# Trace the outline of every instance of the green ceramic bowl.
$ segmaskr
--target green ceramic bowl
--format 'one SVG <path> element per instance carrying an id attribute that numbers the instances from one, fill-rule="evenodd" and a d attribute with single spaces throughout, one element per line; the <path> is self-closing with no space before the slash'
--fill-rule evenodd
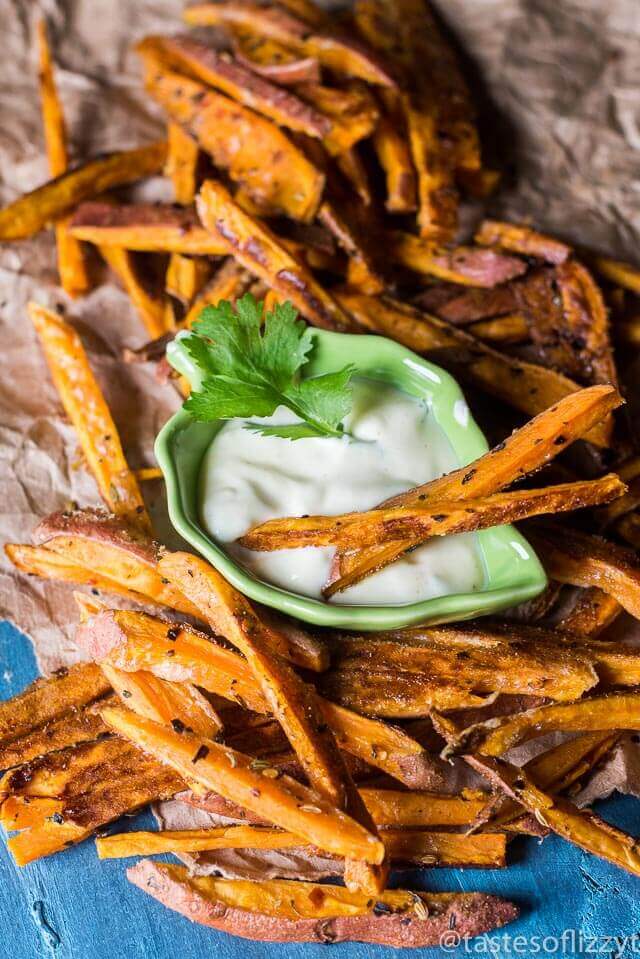
<path id="1" fill-rule="evenodd" d="M 334 605 L 296 594 L 262 581 L 230 557 L 200 526 L 198 503 L 199 472 L 204 454 L 223 422 L 197 423 L 182 409 L 169 420 L 156 439 L 155 452 L 167 484 L 169 515 L 175 529 L 240 591 L 254 600 L 312 624 L 366 631 L 381 630 L 425 623 L 439 623 L 493 613 L 537 596 L 546 585 L 546 576 L 531 546 L 511 525 L 493 528 L 476 533 L 485 573 L 484 583 L 474 592 L 448 595 L 397 606 Z M 387 338 L 365 335 L 350 335 L 314 330 L 314 347 L 310 361 L 304 367 L 305 377 L 341 369 L 347 360 L 354 364 L 359 374 L 393 384 L 409 394 L 425 400 L 452 445 L 461 466 L 467 464 L 488 450 L 486 440 L 473 420 L 458 384 L 448 373 Z M 168 361 L 198 389 L 201 380 L 182 345 L 180 335 L 167 349 Z"/>

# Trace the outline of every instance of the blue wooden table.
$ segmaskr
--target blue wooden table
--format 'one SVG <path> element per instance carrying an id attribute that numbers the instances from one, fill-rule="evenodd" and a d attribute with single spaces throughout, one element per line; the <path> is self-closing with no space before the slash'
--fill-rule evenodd
<path id="1" fill-rule="evenodd" d="M 326 946 L 272 946 L 235 939 L 198 926 L 169 911 L 128 883 L 125 877 L 126 861 L 98 862 L 91 840 L 53 857 L 18 870 L 0 842 L 0 956 L 10 959 L 187 959 L 215 955 L 221 959 L 263 959 L 270 955 L 291 959 L 320 955 Z M 474 940 L 456 949 L 452 955 L 603 955 L 607 957 L 640 955 L 640 881 L 552 837 L 540 845 L 534 839 L 518 839 L 510 848 L 510 868 L 504 871 L 434 870 L 429 873 L 428 888 L 443 890 L 480 890 L 500 894 L 518 902 L 523 912 L 520 919 L 496 935 L 496 940 Z M 37 673 L 30 641 L 7 624 L 0 624 L 0 699 L 17 694 Z M 638 835 L 640 801 L 621 797 L 604 802 L 600 811 L 614 823 Z M 330 948 L 339 959 L 360 959 L 399 955 L 400 951 L 349 943 Z M 151 815 L 126 820 L 125 828 L 151 827 Z M 407 876 L 407 882 L 424 885 L 424 873 Z M 434 958 L 450 954 L 440 948 L 427 951 Z M 634 937 L 635 941 L 608 941 L 605 937 Z M 501 939 L 504 932 L 511 937 L 507 943 Z"/>

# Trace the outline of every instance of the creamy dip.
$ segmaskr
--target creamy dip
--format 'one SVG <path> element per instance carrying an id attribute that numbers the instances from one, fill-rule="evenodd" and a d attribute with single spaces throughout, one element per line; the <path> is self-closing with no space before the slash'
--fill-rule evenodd
<path id="1" fill-rule="evenodd" d="M 459 466 L 448 438 L 436 422 L 426 403 L 382 382 L 359 378 L 353 381 L 353 406 L 343 425 L 350 435 L 339 438 L 309 438 L 293 441 L 260 435 L 243 428 L 244 420 L 232 419 L 219 430 L 205 455 L 200 476 L 200 519 L 209 534 L 259 579 L 309 597 L 321 598 L 334 550 L 327 546 L 258 553 L 238 546 L 234 541 L 254 525 L 272 518 L 310 514 L 330 515 L 373 508 L 386 498 L 441 475 Z M 484 573 L 475 533 L 441 537 L 421 546 L 393 564 L 333 598 L 330 602 L 351 605 L 403 605 L 438 596 L 477 590 L 483 585 Z M 259 421 L 277 424 L 296 422 L 297 418 L 283 407 L 272 416 Z"/>

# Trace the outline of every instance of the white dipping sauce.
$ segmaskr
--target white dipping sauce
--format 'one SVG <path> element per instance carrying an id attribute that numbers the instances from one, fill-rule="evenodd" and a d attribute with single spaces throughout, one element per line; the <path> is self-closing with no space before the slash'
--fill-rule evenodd
<path id="1" fill-rule="evenodd" d="M 338 438 L 307 438 L 294 441 L 260 435 L 243 428 L 244 419 L 231 420 L 221 428 L 204 457 L 200 478 L 200 518 L 207 532 L 259 579 L 306 596 L 322 599 L 321 589 L 326 584 L 334 549 L 330 547 L 260 552 L 240 548 L 234 541 L 254 525 L 273 518 L 311 514 L 330 515 L 373 508 L 386 498 L 442 475 L 459 466 L 448 439 L 430 413 L 427 404 L 385 383 L 360 378 L 353 381 L 353 406 L 343 425 L 351 436 Z M 403 605 L 442 595 L 478 590 L 485 581 L 475 533 L 436 538 L 330 600 L 346 605 Z M 259 421 L 276 424 L 296 422 L 298 417 L 283 407 L 272 416 Z"/>

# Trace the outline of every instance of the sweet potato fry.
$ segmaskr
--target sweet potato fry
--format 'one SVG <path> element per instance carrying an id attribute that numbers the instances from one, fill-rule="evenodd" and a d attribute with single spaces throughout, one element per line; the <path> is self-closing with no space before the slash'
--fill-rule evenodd
<path id="1" fill-rule="evenodd" d="M 461 796 L 431 793 L 368 788 L 361 788 L 360 793 L 376 824 L 381 827 L 435 829 L 444 827 L 449 828 L 468 826 L 485 805 L 485 799 L 481 793 L 477 793 L 471 798 L 465 798 Z"/>
<path id="2" fill-rule="evenodd" d="M 35 303 L 30 303 L 29 315 L 37 331 L 55 385 L 64 408 L 76 431 L 83 454 L 95 479 L 102 497 L 112 512 L 150 533 L 151 525 L 135 476 L 128 467 L 117 430 L 108 407 L 92 371 L 78 333 L 60 317 Z"/>
<path id="3" fill-rule="evenodd" d="M 219 183 L 210 180 L 204 184 L 198 199 L 198 212 L 203 223 L 210 232 L 226 244 L 228 253 L 232 255 L 249 271 L 264 281 L 278 293 L 290 300 L 310 323 L 321 327 L 343 331 L 353 328 L 351 319 L 313 277 L 308 270 L 293 257 L 265 224 L 245 213 L 234 201 L 227 190 Z"/>
<path id="4" fill-rule="evenodd" d="M 161 853 L 193 853 L 223 849 L 282 849 L 295 847 L 302 844 L 298 837 L 288 832 L 249 825 L 236 825 L 202 829 L 154 832 L 145 831 L 116 834 L 96 839 L 96 848 L 99 859 L 107 859 L 154 855 Z"/>
<path id="5" fill-rule="evenodd" d="M 460 288 L 459 284 L 442 282 L 428 287 L 412 301 L 421 309 L 434 314 L 457 326 L 464 326 L 483 320 L 487 320 L 507 315 L 519 310 L 521 303 L 517 294 L 520 285 L 528 284 L 530 273 L 522 279 L 492 287 L 476 287 Z"/>
<path id="6" fill-rule="evenodd" d="M 200 225 L 194 210 L 189 207 L 183 209 L 167 204 L 147 204 L 115 205 L 97 202 L 89 202 L 81 205 L 71 219 L 70 230 L 74 236 L 104 248 L 113 246 L 132 251 L 172 253 L 195 255 L 222 255 L 225 247 Z"/>
<path id="7" fill-rule="evenodd" d="M 635 618 L 640 618 L 640 563 L 635 551 L 608 541 L 600 537 L 567 528 L 537 525 L 527 529 L 527 536 L 531 531 L 531 541 L 539 554 L 549 575 L 560 582 L 583 587 L 598 587 L 612 597 Z"/>
<path id="8" fill-rule="evenodd" d="M 571 247 L 564 243 L 547 235 L 540 233 L 529 226 L 512 224 L 500 221 L 484 220 L 474 237 L 475 242 L 484 246 L 496 247 L 530 257 L 534 257 L 555 265 L 563 264 L 570 256 L 572 252 Z"/>
<path id="9" fill-rule="evenodd" d="M 65 122 L 55 83 L 51 53 L 49 46 L 45 20 L 38 20 L 37 30 L 39 53 L 39 69 L 38 73 L 45 140 L 49 164 L 49 171 L 52 177 L 57 177 L 65 173 L 68 167 L 67 139 Z M 74 297 L 87 292 L 90 287 L 90 280 L 81 244 L 69 234 L 67 218 L 63 218 L 55 226 L 58 267 L 61 285 L 69 296 Z"/>
<path id="10" fill-rule="evenodd" d="M 468 756 L 467 760 L 472 767 L 534 814 L 540 822 L 573 844 L 614 864 L 635 875 L 640 875 L 640 857 L 635 839 L 629 835 L 605 822 L 589 810 L 581 810 L 566 800 L 548 795 L 533 784 L 524 771 L 503 761 L 484 757 Z"/>
<path id="11" fill-rule="evenodd" d="M 595 637 L 607 627 L 621 612 L 622 608 L 615 598 L 609 595 L 597 587 L 587 587 L 581 591 L 575 604 L 570 611 L 559 623 L 559 628 L 567 632 L 583 636 Z"/>
<path id="12" fill-rule="evenodd" d="M 568 395 L 515 432 L 501 444 L 470 467 L 464 467 L 436 481 L 395 497 L 381 505 L 388 506 L 409 506 L 427 502 L 431 497 L 471 498 L 487 495 L 512 483 L 515 478 L 534 472 L 553 459 L 561 449 L 588 432 L 620 403 L 620 396 L 614 388 L 602 386 L 580 391 Z M 413 544 L 407 540 L 385 548 L 377 547 L 351 554 L 344 552 L 339 553 L 327 595 L 354 583 L 369 573 L 391 562 Z"/>
<path id="13" fill-rule="evenodd" d="M 154 36 L 145 38 L 136 48 L 141 55 L 150 55 L 164 63 L 173 70 L 186 74 L 222 92 L 232 99 L 273 120 L 280 126 L 322 140 L 329 135 L 332 129 L 332 122 L 329 116 L 320 109 L 316 109 L 295 93 L 284 90 L 260 77 L 226 54 L 186 36 L 164 37 Z"/>
<path id="14" fill-rule="evenodd" d="M 332 668 L 320 681 L 328 684 L 333 694 L 340 688 L 340 700 L 353 697 L 350 705 L 358 709 L 360 690 L 368 688 L 366 676 L 370 677 L 368 696 L 397 696 L 397 708 L 401 706 L 403 688 L 419 701 L 438 694 L 449 685 L 484 696 L 494 693 L 544 696 L 559 701 L 576 699 L 594 686 L 598 678 L 593 663 L 598 661 L 598 654 L 588 643 L 553 641 L 554 632 L 530 627 L 484 627 L 463 624 L 451 627 L 418 628 L 400 632 L 396 638 L 382 634 L 366 638 L 350 637 L 336 642 Z"/>
<path id="15" fill-rule="evenodd" d="M 151 673 L 142 671 L 133 672 L 124 672 L 103 662 L 101 669 L 110 684 L 123 702 L 136 713 L 161 723 L 171 724 L 178 732 L 185 728 L 190 729 L 194 734 L 214 740 L 222 729 L 222 721 L 208 701 L 191 683 L 175 683 L 160 679 Z"/>
<path id="16" fill-rule="evenodd" d="M 198 610 L 169 584 L 164 582 L 157 571 L 158 549 L 156 544 L 113 517 L 98 511 L 79 510 L 74 512 L 54 513 L 41 522 L 34 532 L 36 542 L 69 565 L 86 569 L 95 575 L 100 582 L 115 583 L 142 602 L 148 601 L 199 618 Z"/>
<path id="17" fill-rule="evenodd" d="M 294 86 L 300 83 L 316 83 L 320 81 L 320 64 L 316 58 L 299 56 L 277 42 L 245 30 L 233 29 L 232 48 L 237 60 L 261 76 L 281 86 Z"/>
<path id="18" fill-rule="evenodd" d="M 453 52 L 446 43 L 431 12 L 422 0 L 402 0 L 392 3 L 385 0 L 360 0 L 354 9 L 357 27 L 375 49 L 388 56 L 402 77 L 402 103 L 407 123 L 410 149 L 417 174 L 419 208 L 418 221 L 421 235 L 449 240 L 456 228 L 458 200 L 456 185 L 457 168 L 474 170 L 480 167 L 479 144 L 469 93 Z"/>
<path id="19" fill-rule="evenodd" d="M 640 295 L 640 270 L 636 267 L 630 264 L 606 257 L 601 256 L 593 257 L 593 264 L 596 271 L 605 278 L 618 286 Z"/>
<path id="20" fill-rule="evenodd" d="M 215 165 L 227 171 L 231 179 L 239 183 L 258 204 L 274 214 L 284 214 L 298 220 L 311 221 L 319 205 L 324 185 L 324 177 L 273 121 L 254 112 L 203 84 L 167 69 L 162 62 L 145 54 L 146 90 L 167 112 L 171 120 L 184 126 L 211 157 Z M 255 162 L 256 154 L 261 156 L 260 165 Z"/>
<path id="21" fill-rule="evenodd" d="M 540 489 L 499 493 L 483 498 L 456 501 L 435 499 L 424 506 L 383 509 L 325 517 L 315 516 L 269 520 L 251 529 L 237 541 L 246 548 L 265 551 L 312 546 L 336 545 L 348 549 L 357 549 L 385 542 L 410 538 L 418 543 L 433 537 L 483 529 L 501 524 L 514 522 L 544 513 L 558 513 L 600 504 L 623 494 L 626 488 L 615 473 L 598 480 L 561 484 Z"/>
<path id="22" fill-rule="evenodd" d="M 140 317 L 150 337 L 155 338 L 160 336 L 172 328 L 170 323 L 167 327 L 167 317 L 165 309 L 166 302 L 164 297 L 148 287 L 146 278 L 142 276 L 135 259 L 135 254 L 124 248 L 113 245 L 100 245 L 99 250 L 100 254 L 118 278 Z"/>
<path id="23" fill-rule="evenodd" d="M 165 284 L 166 291 L 173 297 L 181 302 L 185 308 L 189 307 L 211 278 L 213 266 L 210 260 L 205 257 L 189 256 L 179 253 L 172 253 L 167 268 Z"/>
<path id="24" fill-rule="evenodd" d="M 183 553 L 168 553 L 160 561 L 159 570 L 198 606 L 214 629 L 228 638 L 244 655 L 270 708 L 286 735 L 312 788 L 327 801 L 346 811 L 375 837 L 375 827 L 354 785 L 329 725 L 325 724 L 315 690 L 295 673 L 290 666 L 274 655 L 274 644 L 250 603 L 213 568 L 202 559 Z M 387 871 L 357 866 L 347 861 L 344 872 L 347 885 L 364 886 L 376 892 L 384 888 Z"/>
<path id="25" fill-rule="evenodd" d="M 209 691 L 261 713 L 268 713 L 268 706 L 256 683 L 246 662 L 237 654 L 214 643 L 194 629 L 183 625 L 176 631 L 172 625 L 145 614 L 128 611 L 110 611 L 101 614 L 77 630 L 76 641 L 86 654 L 100 662 L 107 662 L 124 671 L 147 670 L 162 678 L 176 682 L 191 682 Z M 325 721 L 330 724 L 341 748 L 380 769 L 412 788 L 438 788 L 442 783 L 437 764 L 419 744 L 405 733 L 379 721 L 364 717 L 322 699 L 320 703 Z"/>
<path id="26" fill-rule="evenodd" d="M 63 556 L 43 547 L 36 547 L 25 544 L 10 544 L 5 544 L 5 553 L 16 568 L 27 575 L 35 575 L 41 578 L 81 585 L 86 585 L 104 592 L 123 596 L 135 602 L 144 602 L 144 598 L 125 587 L 120 583 L 98 574 L 85 567 L 75 565 L 66 561 Z"/>
<path id="27" fill-rule="evenodd" d="M 310 789 L 285 776 L 276 780 L 266 777 L 251 768 L 251 758 L 225 747 L 187 732 L 177 733 L 166 727 L 121 708 L 102 710 L 102 717 L 109 726 L 159 761 L 168 764 L 179 774 L 256 812 L 283 829 L 291 831 L 328 852 L 378 865 L 384 857 L 383 844 L 350 817 L 336 809 Z"/>
<path id="28" fill-rule="evenodd" d="M 111 188 L 123 185 L 156 174 L 162 169 L 166 156 L 166 142 L 159 142 L 141 148 L 113 153 L 94 158 L 21 197 L 0 211 L 0 240 L 4 241 L 28 238 L 68 212 L 78 204 Z"/>
<path id="29" fill-rule="evenodd" d="M 81 664 L 57 672 L 48 679 L 39 679 L 18 696 L 0 704 L 0 768 L 5 769 L 34 758 L 49 750 L 42 747 L 42 742 L 48 737 L 54 741 L 49 749 L 56 748 L 55 742 L 59 740 L 58 726 L 76 717 L 81 717 L 85 707 L 96 702 L 108 694 L 111 687 L 94 664 Z"/>
<path id="30" fill-rule="evenodd" d="M 460 246 L 450 249 L 439 249 L 421 238 L 408 233 L 394 232 L 390 238 L 392 255 L 399 264 L 420 273 L 465 286 L 490 288 L 509 281 L 524 274 L 527 268 L 526 263 L 516 257 L 486 249 Z"/>
<path id="31" fill-rule="evenodd" d="M 226 637 L 245 657 L 271 710 L 282 726 L 313 788 L 335 805 L 342 807 L 345 801 L 342 764 L 331 734 L 316 732 L 322 724 L 315 700 L 315 692 L 287 666 L 272 655 L 283 646 L 281 637 L 265 628 L 249 601 L 236 590 L 210 565 L 198 557 L 185 553 L 166 553 L 159 563 L 159 572 L 200 609 L 215 632 Z"/>
<path id="32" fill-rule="evenodd" d="M 278 880 L 256 882 L 190 877 L 186 868 L 143 860 L 127 871 L 128 879 L 156 899 L 193 920 L 240 937 L 267 942 L 308 942 L 321 943 L 350 941 L 371 942 L 394 947 L 423 947 L 438 945 L 445 930 L 454 929 L 466 938 L 501 926 L 517 917 L 518 909 L 507 901 L 480 893 L 416 893 L 399 890 L 387 890 L 375 899 L 339 886 Z"/>
<path id="33" fill-rule="evenodd" d="M 151 759 L 125 741 L 113 737 L 48 754 L 5 774 L 0 781 L 0 821 L 8 829 L 25 829 L 7 842 L 17 865 L 24 865 L 43 856 L 49 855 L 85 838 L 96 828 L 153 801 L 170 797 L 184 787 L 184 781 L 166 766 Z"/>
<path id="34" fill-rule="evenodd" d="M 323 142 L 330 155 L 340 156 L 351 150 L 355 144 L 371 135 L 375 129 L 380 116 L 378 106 L 368 89 L 356 81 L 341 88 L 327 86 L 317 83 L 305 83 L 297 86 L 296 91 L 302 99 L 320 112 L 329 121 L 329 129 L 322 135 Z"/>
<path id="35" fill-rule="evenodd" d="M 410 213 L 417 209 L 417 194 L 416 175 L 411 156 L 406 127 L 402 116 L 400 100 L 392 91 L 383 91 L 381 98 L 382 102 L 381 114 L 372 138 L 372 143 L 385 177 L 387 196 L 385 206 L 389 213 Z"/>
<path id="36" fill-rule="evenodd" d="M 198 186 L 197 178 L 200 156 L 200 152 L 197 142 L 178 123 L 170 122 L 167 128 L 167 157 L 164 170 L 166 176 L 172 180 L 175 202 L 182 205 L 191 205 L 194 201 Z"/>
<path id="37" fill-rule="evenodd" d="M 489 343 L 499 343 L 507 345 L 522 343 L 529 339 L 530 328 L 526 318 L 523 313 L 512 313 L 490 320 L 482 320 L 470 325 L 469 332 L 476 337 Z"/>
<path id="38" fill-rule="evenodd" d="M 475 724 L 460 733 L 453 749 L 456 753 L 472 751 L 484 756 L 500 756 L 508 750 L 533 738 L 558 730 L 565 732 L 582 732 L 624 730 L 637 730 L 640 726 L 640 695 L 636 693 L 618 693 L 586 699 L 572 703 L 557 703 L 528 710 L 517 714 Z"/>
<path id="39" fill-rule="evenodd" d="M 335 72 L 359 78 L 369 83 L 392 87 L 395 82 L 386 65 L 370 50 L 352 40 L 324 30 L 318 34 L 309 29 L 309 25 L 281 8 L 262 6 L 258 3 L 241 0 L 230 2 L 193 4 L 184 10 L 184 19 L 191 25 L 223 25 L 256 33 L 278 43 L 302 56 L 316 59 L 324 66 Z"/>
<path id="40" fill-rule="evenodd" d="M 578 356 L 582 381 L 586 383 L 618 383 L 609 332 L 609 317 L 601 292 L 587 269 L 575 260 L 571 260 L 557 267 L 556 276 L 562 300 L 564 323 L 562 334 L 569 338 Z"/>
<path id="41" fill-rule="evenodd" d="M 122 858 L 170 853 L 195 853 L 223 849 L 302 849 L 304 845 L 297 836 L 290 833 L 249 825 L 237 825 L 216 828 L 158 832 L 132 832 L 95 839 L 99 859 Z M 381 834 L 386 848 L 394 862 L 406 865 L 493 867 L 504 867 L 506 846 L 504 834 L 489 833 L 472 836 L 453 833 L 441 833 L 425 831 L 390 829 Z M 336 873 L 341 872 L 341 865 L 336 863 Z"/>

